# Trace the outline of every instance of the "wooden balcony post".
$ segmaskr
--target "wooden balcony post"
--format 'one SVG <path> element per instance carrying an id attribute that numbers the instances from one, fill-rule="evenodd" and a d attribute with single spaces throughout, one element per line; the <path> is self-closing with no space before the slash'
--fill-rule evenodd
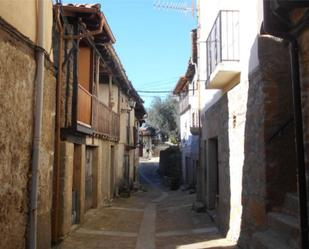
<path id="1" fill-rule="evenodd" d="M 109 107 L 112 108 L 112 76 L 113 75 L 109 74 Z"/>

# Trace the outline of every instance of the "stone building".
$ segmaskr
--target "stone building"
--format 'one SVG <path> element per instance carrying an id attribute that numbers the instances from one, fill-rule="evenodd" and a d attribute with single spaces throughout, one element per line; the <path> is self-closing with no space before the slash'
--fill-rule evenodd
<path id="1" fill-rule="evenodd" d="M 196 70 L 197 64 L 197 29 L 191 31 L 192 48 L 191 57 L 185 75 L 178 80 L 173 93 L 179 96 L 180 127 L 181 148 L 182 160 L 182 182 L 189 188 L 195 189 L 197 181 L 196 173 L 199 162 L 199 134 L 200 130 L 199 115 L 199 99 L 200 91 L 198 86 Z"/>
<path id="2" fill-rule="evenodd" d="M 0 104 L 1 119 L 0 166 L 0 231 L 1 235 L 0 248 L 16 249 L 21 248 L 51 248 L 51 241 L 56 242 L 69 233 L 75 224 L 82 223 L 88 210 L 107 204 L 122 191 L 129 191 L 136 180 L 138 161 L 137 137 L 139 124 L 145 113 L 143 102 L 129 80 L 113 46 L 115 39 L 99 5 L 79 5 L 53 6 L 51 1 L 40 1 L 32 0 L 24 3 L 5 1 L 0 4 L 0 51 L 1 55 L 0 80 L 1 97 Z"/>
<path id="3" fill-rule="evenodd" d="M 54 76 L 55 72 L 53 68 L 53 57 L 51 53 L 52 39 L 52 1 L 34 1 L 21 2 L 17 1 L 2 1 L 0 9 L 0 123 L 1 130 L 0 135 L 0 231 L 1 236 L 0 248 L 15 249 L 25 249 L 27 244 L 36 242 L 40 248 L 48 248 L 50 244 L 52 189 L 53 150 L 54 144 L 55 100 L 56 80 Z M 34 217 L 37 221 L 37 228 L 38 234 L 29 232 L 33 227 Z M 31 197 L 37 196 L 34 201 Z M 32 236 L 37 235 L 37 240 Z M 38 135 L 40 130 L 42 135 Z M 34 183 L 38 180 L 38 184 Z"/>
<path id="4" fill-rule="evenodd" d="M 298 1 L 287 4 L 280 1 L 265 1 L 267 6 L 271 2 L 271 20 L 276 20 L 276 29 L 271 33 L 263 28 L 265 6 L 262 1 L 205 1 L 200 0 L 198 4 L 198 59 L 198 77 L 200 84 L 206 86 L 206 92 L 212 89 L 220 90 L 213 101 L 200 105 L 202 128 L 201 132 L 200 151 L 201 166 L 198 170 L 198 200 L 203 202 L 223 233 L 230 239 L 237 241 L 241 248 L 299 248 L 300 230 L 309 228 L 306 215 L 298 213 L 298 196 L 306 197 L 306 188 L 299 196 L 299 183 L 306 175 L 296 167 L 301 157 L 296 153 L 299 149 L 296 145 L 297 120 L 295 114 L 292 82 L 294 73 L 299 69 L 293 70 L 293 62 L 290 50 L 291 43 L 279 34 L 296 34 L 279 20 L 283 20 L 298 31 L 302 97 L 303 129 L 299 132 L 304 135 L 305 157 L 308 158 L 307 141 L 307 131 L 306 56 L 307 29 L 302 25 L 306 17 L 304 7 L 309 3 Z M 206 60 L 201 56 L 206 54 Z"/>
<path id="5" fill-rule="evenodd" d="M 70 5 L 55 5 L 54 10 L 55 19 L 54 24 L 55 59 L 58 70 L 58 81 L 61 86 L 58 92 L 57 98 L 58 110 L 56 117 L 56 127 L 59 127 L 58 134 L 56 128 L 56 144 L 55 148 L 57 156 L 57 145 L 59 155 L 55 161 L 53 216 L 53 240 L 57 241 L 71 231 L 73 225 L 83 222 L 85 213 L 89 210 L 109 203 L 121 191 L 129 191 L 136 180 L 138 158 L 136 152 L 138 126 L 145 113 L 143 102 L 128 79 L 113 46 L 115 39 L 104 15 L 100 9 L 100 5 Z"/>

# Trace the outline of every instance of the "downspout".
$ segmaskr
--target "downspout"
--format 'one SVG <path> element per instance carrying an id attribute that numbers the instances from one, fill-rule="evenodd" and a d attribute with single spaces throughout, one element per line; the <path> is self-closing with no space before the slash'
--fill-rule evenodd
<path id="1" fill-rule="evenodd" d="M 298 48 L 297 38 L 291 34 L 276 32 L 271 30 L 267 22 L 267 18 L 264 18 L 263 27 L 265 32 L 269 34 L 283 39 L 289 42 L 290 46 L 290 53 L 291 67 L 292 81 L 293 107 L 295 127 L 296 151 L 297 172 L 298 186 L 299 208 L 299 217 L 301 244 L 301 249 L 309 249 L 308 236 L 308 224 L 307 201 L 306 176 L 305 161 L 304 147 L 303 128 L 302 107 L 301 102 L 301 88 L 299 67 Z M 264 14 L 268 13 L 267 4 L 265 0 L 264 1 Z"/>
<path id="2" fill-rule="evenodd" d="M 28 244 L 28 249 L 37 249 L 37 214 L 38 192 L 38 172 L 40 161 L 40 152 L 41 142 L 42 124 L 43 104 L 44 82 L 44 61 L 45 63 L 44 45 L 45 41 L 44 40 L 44 25 L 45 27 L 44 19 L 45 1 L 38 1 L 38 34 L 37 32 L 38 40 L 37 45 L 39 48 L 37 51 L 37 65 L 35 93 L 35 99 L 34 126 L 33 145 L 32 158 L 31 179 L 30 202 L 30 219 L 29 223 Z"/>

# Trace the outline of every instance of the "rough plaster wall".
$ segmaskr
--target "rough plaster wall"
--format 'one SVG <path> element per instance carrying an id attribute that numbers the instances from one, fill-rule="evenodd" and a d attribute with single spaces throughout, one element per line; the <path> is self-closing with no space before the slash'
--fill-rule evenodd
<path id="1" fill-rule="evenodd" d="M 7 42 L 0 40 L 0 65 L 1 63 L 0 72 L 0 125 L 1 129 L 0 134 L 0 155 L 1 161 L 0 180 L 1 184 L 0 191 L 0 233 L 2 238 L 0 241 L 0 248 L 16 249 L 25 247 L 25 232 L 27 223 L 28 199 L 27 183 L 31 157 L 33 120 L 33 100 L 35 71 L 36 67 L 34 59 L 30 55 L 26 54 Z"/>
<path id="2" fill-rule="evenodd" d="M 60 231 L 61 235 L 65 235 L 70 232 L 72 220 L 71 221 L 72 207 L 72 197 L 73 175 L 73 168 L 74 148 L 74 144 L 69 142 L 61 142 L 61 170 L 61 205 L 62 203 L 61 210 L 61 226 Z"/>
<path id="3" fill-rule="evenodd" d="M 101 170 L 102 176 L 102 196 L 103 202 L 106 202 L 109 198 L 109 185 L 108 187 L 109 179 L 108 181 L 109 173 L 109 149 L 108 142 L 104 141 L 102 141 L 102 148 L 101 146 L 102 154 L 102 163 L 103 161 L 102 168 L 102 172 Z"/>
<path id="4" fill-rule="evenodd" d="M 26 227 L 28 220 L 28 193 L 27 189 L 28 185 L 31 162 L 32 142 L 33 118 L 34 90 L 34 84 L 36 65 L 32 52 L 26 48 L 16 47 L 13 43 L 14 39 L 10 38 L 8 43 L 5 37 L 0 43 L 0 62 L 1 66 L 0 71 L 0 127 L 2 128 L 0 134 L 0 155 L 1 161 L 0 180 L 1 184 L 0 191 L 0 233 L 2 238 L 0 241 L 0 248 L 16 249 L 25 247 Z M 45 78 L 42 137 L 42 146 L 40 150 L 42 161 L 39 171 L 38 228 L 44 230 L 44 235 L 38 233 L 38 244 L 39 248 L 46 248 L 47 243 L 50 244 L 50 218 L 52 189 L 51 189 L 53 157 L 53 140 L 54 120 L 54 102 L 55 80 L 51 71 L 47 69 Z"/>
<path id="5" fill-rule="evenodd" d="M 38 207 L 38 249 L 44 249 L 49 247 L 51 239 L 51 218 L 52 196 L 52 183 L 54 156 L 54 142 L 55 112 L 55 96 L 56 84 L 54 76 L 52 71 L 46 69 L 45 74 L 44 97 L 43 115 L 42 140 L 42 146 L 40 152 L 41 159 L 41 163 L 39 169 L 39 184 Z"/>
<path id="6" fill-rule="evenodd" d="M 98 144 L 99 145 L 97 153 L 98 153 L 98 168 L 97 175 L 98 179 L 97 182 L 98 186 L 97 187 L 98 191 L 97 196 L 97 204 L 100 205 L 102 204 L 103 200 L 102 186 L 103 178 L 103 158 L 102 141 L 99 141 Z"/>
<path id="7" fill-rule="evenodd" d="M 124 144 L 119 144 L 118 147 L 118 165 L 115 167 L 117 167 L 116 182 L 117 187 L 118 185 L 118 189 L 120 188 L 123 182 L 123 177 L 124 171 L 123 173 L 124 159 L 124 153 L 125 147 L 124 149 Z"/>
<path id="8" fill-rule="evenodd" d="M 130 167 L 129 165 L 130 169 L 130 182 L 132 183 L 133 181 L 135 168 L 134 170 L 135 164 L 135 150 L 130 150 L 129 154 L 130 158 Z"/>
<path id="9" fill-rule="evenodd" d="M 107 84 L 99 84 L 99 92 L 98 96 L 99 100 L 105 104 L 105 105 L 109 106 L 109 85 Z"/>

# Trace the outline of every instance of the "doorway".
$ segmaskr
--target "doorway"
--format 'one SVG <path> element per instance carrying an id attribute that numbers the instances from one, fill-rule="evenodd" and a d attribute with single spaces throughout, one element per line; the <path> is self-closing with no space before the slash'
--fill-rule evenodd
<path id="1" fill-rule="evenodd" d="M 125 188 L 129 188 L 130 186 L 130 167 L 129 169 L 130 165 L 130 159 L 129 155 L 124 155 L 124 184 Z"/>
<path id="2" fill-rule="evenodd" d="M 93 162 L 93 150 L 91 147 L 87 146 L 86 149 L 86 156 L 85 175 L 85 209 L 86 211 L 92 208 L 93 206 L 93 168 L 92 170 Z"/>
<path id="3" fill-rule="evenodd" d="M 114 198 L 115 194 L 115 147 L 113 146 L 111 146 L 110 157 L 110 197 L 111 199 Z"/>
<path id="4" fill-rule="evenodd" d="M 207 178 L 207 183 L 208 187 L 207 188 L 208 192 L 207 205 L 208 209 L 216 209 L 219 203 L 220 192 L 219 185 L 219 180 L 220 182 L 219 175 L 218 154 L 218 138 L 216 137 L 214 138 L 208 139 L 207 144 L 207 169 L 208 167 L 207 173 L 208 171 Z"/>

